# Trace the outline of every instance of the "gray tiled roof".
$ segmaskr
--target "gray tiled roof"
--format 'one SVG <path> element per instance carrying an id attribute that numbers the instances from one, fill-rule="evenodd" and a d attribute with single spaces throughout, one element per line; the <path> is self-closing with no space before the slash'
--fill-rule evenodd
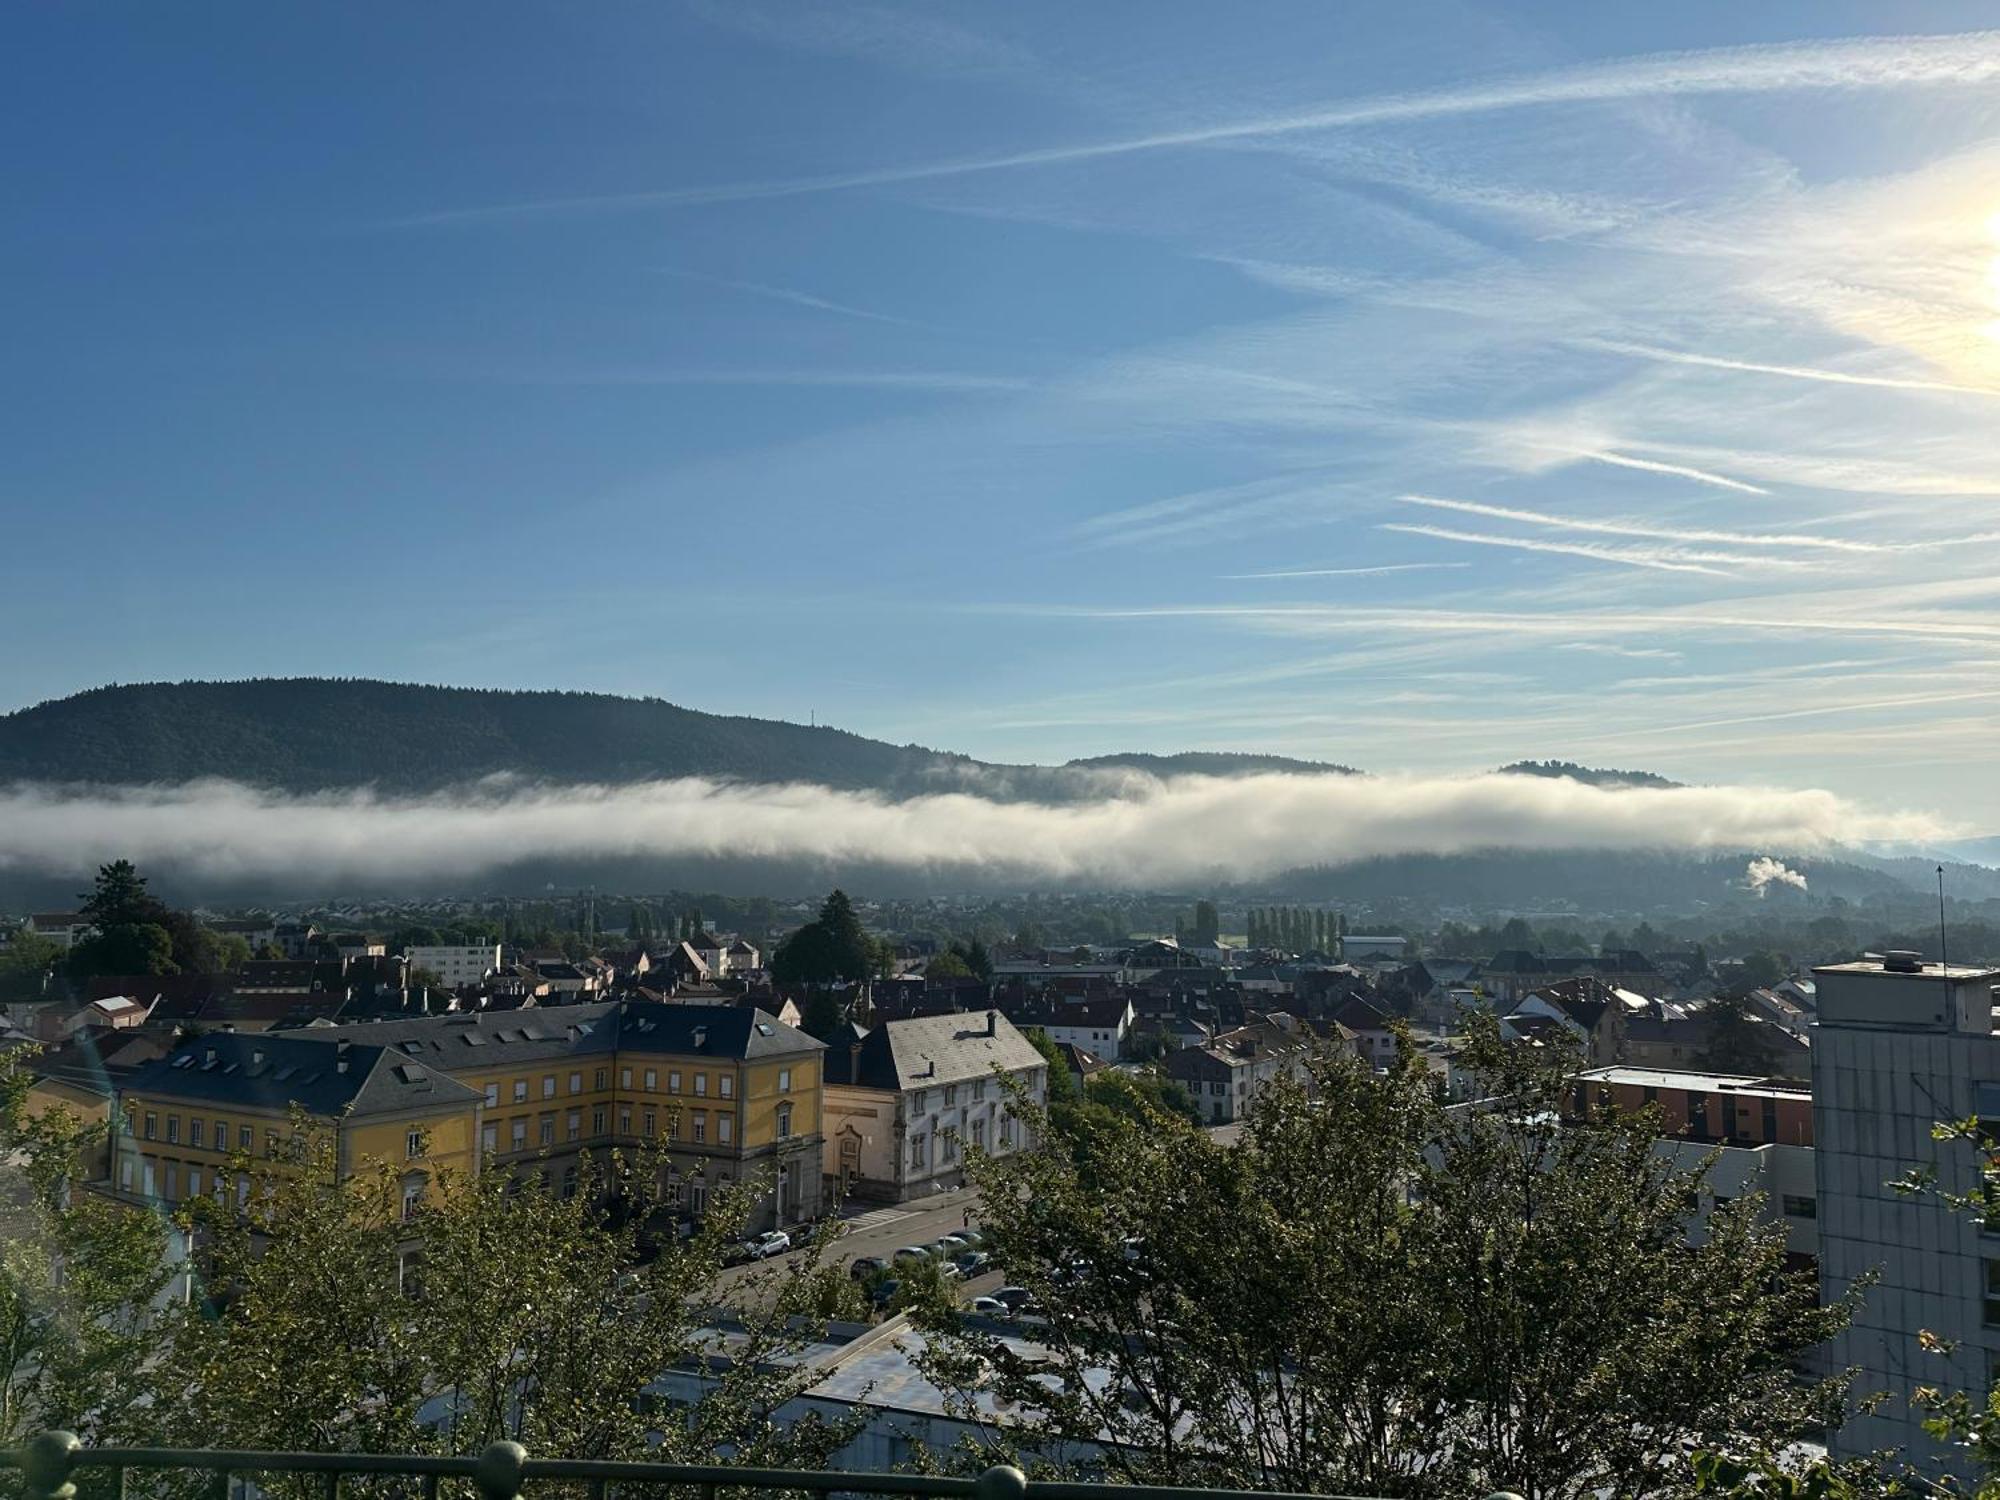
<path id="1" fill-rule="evenodd" d="M 830 1048 L 825 1059 L 825 1082 L 892 1091 L 901 1091 L 988 1077 L 996 1067 L 1006 1072 L 1046 1065 L 1046 1058 L 1011 1022 L 996 1012 L 978 1011 L 884 1021 L 853 1047 Z"/>
<path id="2" fill-rule="evenodd" d="M 467 1086 L 386 1046 L 352 1044 L 344 1049 L 305 1038 L 330 1036 L 331 1030 L 275 1036 L 218 1033 L 191 1039 L 168 1056 L 136 1069 L 126 1086 L 131 1092 L 214 1103 L 224 1107 L 284 1109 L 296 1104 L 317 1116 L 359 1116 L 474 1103 L 479 1096 Z"/>

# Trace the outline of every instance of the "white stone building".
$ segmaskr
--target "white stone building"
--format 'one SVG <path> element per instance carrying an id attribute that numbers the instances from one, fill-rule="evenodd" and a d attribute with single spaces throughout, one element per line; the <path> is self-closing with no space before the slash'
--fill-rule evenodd
<path id="1" fill-rule="evenodd" d="M 411 970 L 423 969 L 436 975 L 445 987 L 454 989 L 478 984 L 501 967 L 501 949 L 499 944 L 465 944 L 461 945 L 412 945 L 405 949 L 405 956 Z"/>
<path id="2" fill-rule="evenodd" d="M 1025 1123 L 1014 1117 L 1000 1076 L 1015 1078 L 1034 1103 L 1046 1102 L 1048 1062 L 1041 1052 L 1004 1016 L 991 1010 L 888 1021 L 844 1046 L 837 1041 L 825 1053 L 824 1104 L 825 1168 L 831 1188 L 855 1197 L 899 1201 L 960 1185 L 967 1150 L 978 1148 L 1001 1154 L 1030 1144 Z"/>

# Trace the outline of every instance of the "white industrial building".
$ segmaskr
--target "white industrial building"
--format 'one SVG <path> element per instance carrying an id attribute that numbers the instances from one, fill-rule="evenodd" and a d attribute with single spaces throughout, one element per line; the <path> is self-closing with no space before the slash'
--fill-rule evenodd
<path id="1" fill-rule="evenodd" d="M 499 944 L 468 944 L 464 945 L 411 945 L 404 950 L 411 970 L 425 970 L 436 975 L 445 987 L 454 989 L 479 983 L 500 967 L 501 951 Z"/>
<path id="2" fill-rule="evenodd" d="M 1935 1169 L 1940 1190 L 1964 1194 L 1979 1185 L 1979 1152 L 1933 1139 L 1933 1125 L 1974 1116 L 2000 1120 L 2000 1038 L 1993 1031 L 1993 994 L 2000 970 L 1923 963 L 1912 953 L 1816 968 L 1818 1018 L 1811 1030 L 1820 1279 L 1823 1300 L 1838 1299 L 1873 1274 L 1849 1329 L 1827 1347 L 1828 1369 L 1857 1368 L 1854 1396 L 1886 1395 L 1873 1411 L 1852 1417 L 1832 1438 L 1832 1452 L 1844 1458 L 1892 1448 L 1942 1469 L 1961 1467 L 1966 1457 L 1946 1454 L 1921 1430 L 1924 1413 L 1908 1402 L 1921 1385 L 1966 1392 L 1982 1403 L 2000 1357 L 2000 1236 L 1984 1230 L 1981 1221 L 1930 1192 L 1901 1193 L 1892 1185 L 1914 1168 Z M 1931 1352 L 1919 1344 L 1926 1331 L 1943 1342 L 1945 1352 Z"/>

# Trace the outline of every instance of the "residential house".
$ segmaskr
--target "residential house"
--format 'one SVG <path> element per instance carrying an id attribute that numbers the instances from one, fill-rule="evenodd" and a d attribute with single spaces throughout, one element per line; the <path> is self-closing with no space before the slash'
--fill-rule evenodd
<path id="1" fill-rule="evenodd" d="M 1586 1064 L 1593 1067 L 1606 1066 L 1619 1058 L 1630 1013 L 1625 996 L 1596 978 L 1571 978 L 1539 986 L 1521 998 L 1503 1016 L 1503 1029 L 1519 1036 L 1531 1035 L 1535 1029 L 1523 1023 L 1538 1018 L 1555 1024 L 1567 1033 L 1583 1048 Z M 1645 1002 L 1634 995 L 1630 1001 L 1641 1012 L 1645 1011 Z"/>
<path id="2" fill-rule="evenodd" d="M 88 933 L 92 927 L 90 919 L 81 912 L 46 912 L 29 914 L 22 925 L 22 930 L 39 936 L 66 950 Z"/>
<path id="3" fill-rule="evenodd" d="M 1708 1004 L 1689 1007 L 1660 1005 L 1647 1014 L 1630 1016 L 1626 1021 L 1622 1060 L 1634 1065 L 1674 1069 L 1700 1069 L 1718 1050 L 1717 1022 L 1723 1013 Z M 1811 1073 L 1811 1044 L 1807 1034 L 1795 1034 L 1750 1013 L 1747 1029 L 1738 1034 L 1736 1047 L 1746 1066 L 1753 1062 L 1769 1075 L 1803 1078 Z"/>
<path id="4" fill-rule="evenodd" d="M 1271 1022 L 1261 1021 L 1218 1035 L 1209 1042 L 1173 1053 L 1167 1060 L 1167 1075 L 1187 1089 L 1208 1124 L 1226 1124 L 1242 1120 L 1264 1090 L 1278 1078 L 1304 1079 L 1312 1041 Z"/>
<path id="5" fill-rule="evenodd" d="M 697 930 L 683 943 L 700 961 L 710 976 L 719 977 L 727 972 L 726 966 L 728 945 L 707 930 Z"/>
<path id="6" fill-rule="evenodd" d="M 1082 1046 L 1106 1063 L 1117 1062 L 1137 1019 L 1132 1003 L 1124 994 L 1111 997 L 1073 1001 L 1057 998 L 1015 1003 L 1001 1008 L 1016 1027 L 1041 1029 L 1056 1044 Z"/>
<path id="7" fill-rule="evenodd" d="M 961 1184 L 966 1152 L 974 1148 L 1002 1154 L 1031 1145 L 1027 1124 L 1016 1117 L 1002 1078 L 1012 1079 L 1030 1103 L 1046 1102 L 1048 1061 L 1012 1022 L 992 1010 L 886 1021 L 826 1055 L 825 1173 L 839 1194 L 897 1203 Z"/>
<path id="8" fill-rule="evenodd" d="M 1401 962 L 1408 945 L 1407 937 L 1395 935 L 1343 935 L 1339 940 L 1341 958 L 1350 963 L 1373 958 L 1385 958 Z"/>
<path id="9" fill-rule="evenodd" d="M 735 975 L 750 974 L 762 969 L 762 961 L 759 949 L 740 936 L 730 944 L 724 956 L 724 972 Z"/>

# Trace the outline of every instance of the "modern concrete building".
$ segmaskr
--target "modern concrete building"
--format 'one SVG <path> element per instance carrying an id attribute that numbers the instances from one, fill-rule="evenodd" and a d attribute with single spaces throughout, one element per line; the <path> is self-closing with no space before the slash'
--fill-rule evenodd
<path id="1" fill-rule="evenodd" d="M 423 970 L 436 975 L 445 987 L 453 989 L 479 984 L 491 973 L 497 972 L 501 965 L 501 949 L 499 944 L 454 944 L 450 945 L 413 945 L 405 949 L 405 957 L 412 970 Z"/>
<path id="2" fill-rule="evenodd" d="M 1964 1463 L 1931 1443 L 1908 1399 L 1915 1387 L 1929 1385 L 1965 1392 L 1981 1403 L 2000 1360 L 2000 1236 L 1932 1193 L 1899 1193 L 1891 1184 L 1914 1168 L 1935 1169 L 1940 1189 L 1963 1194 L 1978 1185 L 1978 1155 L 1964 1145 L 1933 1140 L 1933 1124 L 1974 1116 L 2000 1120 L 2000 1038 L 1993 1030 L 1993 994 L 2000 970 L 1923 963 L 1916 954 L 1894 953 L 1814 970 L 1820 1012 L 1811 1033 L 1821 1291 L 1827 1300 L 1843 1296 L 1873 1272 L 1852 1325 L 1828 1350 L 1828 1368 L 1857 1367 L 1856 1396 L 1887 1395 L 1874 1412 L 1852 1418 L 1831 1440 L 1840 1458 L 1892 1447 L 1943 1471 Z M 1947 1342 L 1949 1353 L 1928 1352 L 1918 1342 L 1925 1331 Z"/>

